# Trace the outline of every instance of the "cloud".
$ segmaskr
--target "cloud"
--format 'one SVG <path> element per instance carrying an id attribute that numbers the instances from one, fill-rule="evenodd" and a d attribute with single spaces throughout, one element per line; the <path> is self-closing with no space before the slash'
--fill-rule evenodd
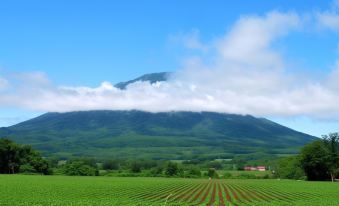
<path id="1" fill-rule="evenodd" d="M 318 12 L 315 14 L 315 18 L 317 23 L 320 28 L 324 28 L 333 30 L 334 31 L 339 31 L 339 15 L 338 11 L 339 7 L 339 0 L 336 0 L 332 2 L 332 8 L 329 10 Z"/>
<path id="2" fill-rule="evenodd" d="M 319 25 L 321 27 L 330 29 L 335 31 L 339 31 L 339 14 L 335 12 L 328 11 L 321 13 L 317 13 L 316 17 Z"/>
<path id="3" fill-rule="evenodd" d="M 334 90 L 335 90 L 339 91 L 339 85 L 338 81 L 339 77 L 339 58 L 336 62 L 332 71 L 328 78 L 327 85 L 330 88 Z"/>
<path id="4" fill-rule="evenodd" d="M 8 84 L 8 81 L 4 78 L 0 77 L 0 91 L 6 88 L 7 88 Z"/>
<path id="5" fill-rule="evenodd" d="M 253 16 L 243 17 L 235 24 L 229 34 L 227 35 L 218 42 L 218 49 L 224 60 L 230 63 L 240 63 L 245 66 L 260 67 L 275 67 L 280 66 L 281 62 L 279 55 L 270 48 L 273 41 L 286 34 L 292 29 L 298 28 L 302 22 L 297 14 L 291 13 L 270 12 L 264 17 Z"/>
<path id="6" fill-rule="evenodd" d="M 51 84 L 51 83 L 47 76 L 44 72 L 36 71 L 32 72 L 18 73 L 12 74 L 14 79 L 23 84 L 24 84 L 25 87 L 30 86 L 47 86 Z"/>
<path id="7" fill-rule="evenodd" d="M 172 34 L 169 38 L 172 43 L 178 43 L 184 45 L 186 48 L 200 51 L 205 52 L 209 51 L 207 50 L 209 49 L 207 45 L 202 43 L 200 39 L 200 34 L 199 30 L 195 29 L 193 29 L 193 30 L 187 33 Z"/>
<path id="8" fill-rule="evenodd" d="M 208 49 L 203 54 L 187 59 L 180 70 L 173 74 L 167 82 L 160 82 L 153 84 L 146 82 L 138 82 L 128 85 L 126 90 L 117 89 L 109 82 L 104 82 L 97 87 L 82 87 L 59 86 L 53 85 L 43 73 L 27 73 L 14 75 L 10 81 L 14 88 L 10 91 L 6 90 L 0 91 L 0 106 L 8 105 L 40 111 L 51 111 L 64 112 L 69 111 L 109 109 L 114 110 L 123 110 L 136 109 L 154 112 L 167 111 L 208 111 L 243 114 L 250 114 L 260 116 L 295 116 L 302 115 L 312 117 L 318 117 L 335 118 L 339 113 L 339 84 L 336 80 L 339 76 L 339 62 L 327 78 L 315 80 L 304 79 L 293 73 L 287 71 L 284 58 L 274 46 L 277 41 L 302 27 L 302 20 L 298 14 L 273 11 L 263 16 L 242 16 L 225 35 L 211 41 L 203 47 Z M 192 49 L 201 49 L 199 40 L 194 40 L 189 44 Z"/>

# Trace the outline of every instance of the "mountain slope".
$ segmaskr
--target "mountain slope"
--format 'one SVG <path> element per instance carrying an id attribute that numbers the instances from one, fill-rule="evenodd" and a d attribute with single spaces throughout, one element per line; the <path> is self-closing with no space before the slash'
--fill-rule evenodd
<path id="1" fill-rule="evenodd" d="M 148 82 L 153 83 L 161 81 L 166 81 L 171 73 L 169 72 L 162 72 L 158 73 L 152 73 L 143 75 L 135 79 L 129 81 L 117 83 L 115 86 L 116 87 L 121 89 L 125 89 L 129 83 L 130 84 L 139 81 L 150 81 Z"/>
<path id="2" fill-rule="evenodd" d="M 228 157 L 234 154 L 249 153 L 260 151 L 271 153 L 295 153 L 299 147 L 314 139 L 313 137 L 290 129 L 263 118 L 257 118 L 247 115 L 246 116 L 208 112 L 173 112 L 153 113 L 138 111 L 85 111 L 83 112 L 53 113 L 47 113 L 36 118 L 0 130 L 0 137 L 8 137 L 18 142 L 29 144 L 42 151 L 45 155 L 72 156 L 86 156 L 132 158 L 185 159 L 208 157 L 206 158 Z"/>

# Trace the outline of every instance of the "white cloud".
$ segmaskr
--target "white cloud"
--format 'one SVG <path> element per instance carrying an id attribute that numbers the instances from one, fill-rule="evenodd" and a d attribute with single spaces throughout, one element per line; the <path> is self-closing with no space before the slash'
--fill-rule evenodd
<path id="1" fill-rule="evenodd" d="M 4 78 L 0 77 L 0 90 L 1 90 L 5 89 L 8 85 L 8 81 Z"/>
<path id="2" fill-rule="evenodd" d="M 328 87 L 339 91 L 339 81 L 338 83 L 339 75 L 339 58 L 336 62 L 332 71 L 328 78 L 327 85 Z"/>
<path id="3" fill-rule="evenodd" d="M 170 35 L 170 41 L 174 43 L 178 43 L 182 44 L 187 48 L 205 52 L 209 49 L 207 45 L 203 44 L 200 39 L 200 34 L 199 30 L 195 29 L 188 33 L 182 33 L 178 34 Z"/>
<path id="4" fill-rule="evenodd" d="M 218 49 L 225 61 L 229 63 L 240 63 L 245 66 L 264 67 L 264 68 L 271 67 L 277 67 L 281 64 L 279 55 L 270 48 L 271 44 L 277 38 L 286 34 L 292 29 L 294 29 L 300 26 L 301 20 L 295 13 L 288 13 L 270 12 L 264 17 L 251 16 L 242 18 L 237 22 L 228 35 L 226 36 L 218 42 Z"/>
<path id="5" fill-rule="evenodd" d="M 182 69 L 175 73 L 168 82 L 164 82 L 153 84 L 146 82 L 137 82 L 128 86 L 126 90 L 117 89 L 110 82 L 103 82 L 99 87 L 84 87 L 54 86 L 43 73 L 19 74 L 15 81 L 21 81 L 15 85 L 15 92 L 1 91 L 0 105 L 9 105 L 41 111 L 57 111 L 61 112 L 79 110 L 107 109 L 118 110 L 137 109 L 155 112 L 164 111 L 209 111 L 244 114 L 251 114 L 261 116 L 271 115 L 282 116 L 292 116 L 303 115 L 313 117 L 336 117 L 339 113 L 339 87 L 337 81 L 339 74 L 339 69 L 335 69 L 326 79 L 314 81 L 302 79 L 298 76 L 287 72 L 284 58 L 274 47 L 274 43 L 281 38 L 302 26 L 302 22 L 299 16 L 294 13 L 271 12 L 263 16 L 249 16 L 240 18 L 224 36 L 205 46 L 209 48 L 201 57 L 188 58 Z M 199 45 L 193 42 L 191 48 L 201 49 Z"/>
<path id="6" fill-rule="evenodd" d="M 331 11 L 324 11 L 326 12 L 321 12 L 316 14 L 316 18 L 319 26 L 321 27 L 330 29 L 335 31 L 339 31 L 339 14 L 335 12 Z"/>
<path id="7" fill-rule="evenodd" d="M 334 0 L 332 3 L 331 8 L 328 10 L 323 11 L 319 12 L 316 13 L 315 16 L 316 21 L 319 27 L 322 28 L 330 29 L 335 31 L 339 31 L 339 0 Z"/>
<path id="8" fill-rule="evenodd" d="M 15 79 L 24 84 L 25 84 L 25 86 L 29 85 L 32 86 L 36 85 L 40 86 L 44 85 L 45 86 L 49 85 L 51 83 L 46 74 L 42 72 L 38 71 L 33 71 L 35 72 L 17 73 L 16 73 L 13 75 Z"/>
<path id="9" fill-rule="evenodd" d="M 334 31 L 339 31 L 339 0 L 334 0 L 330 9 L 328 10 L 322 11 L 315 13 L 315 19 L 319 27 L 322 28 L 330 29 Z"/>

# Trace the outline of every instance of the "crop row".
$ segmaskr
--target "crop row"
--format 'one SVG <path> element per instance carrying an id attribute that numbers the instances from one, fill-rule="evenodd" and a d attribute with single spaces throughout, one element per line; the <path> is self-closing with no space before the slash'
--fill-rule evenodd
<path id="1" fill-rule="evenodd" d="M 297 200 L 305 200 L 313 197 L 309 194 L 300 192 L 291 192 L 281 191 L 273 187 L 265 186 L 240 184 L 219 180 L 212 180 L 208 181 L 192 182 L 186 182 L 183 184 L 161 185 L 151 188 L 143 188 L 141 184 L 140 187 L 129 190 L 127 189 L 119 191 L 120 195 L 128 196 L 131 200 L 158 203 L 173 203 L 193 205 L 209 205 L 207 206 L 216 205 L 222 206 L 231 205 L 251 205 L 255 203 L 276 201 L 290 203 Z"/>
<path id="2" fill-rule="evenodd" d="M 115 206 L 119 205 L 142 206 L 153 206 L 164 205 L 168 206 L 209 205 L 214 205 L 227 206 L 234 205 L 239 206 L 246 205 L 257 206 L 270 205 L 278 206 L 295 205 L 299 206 L 310 205 L 320 206 L 325 205 L 338 205 L 339 197 L 338 199 L 339 189 L 338 184 L 329 182 L 315 182 L 283 180 L 232 180 L 234 179 L 220 180 L 187 179 L 167 178 L 126 178 L 104 177 L 82 177 L 23 175 L 0 175 L 0 206 L 62 206 L 66 205 L 79 206 Z"/>

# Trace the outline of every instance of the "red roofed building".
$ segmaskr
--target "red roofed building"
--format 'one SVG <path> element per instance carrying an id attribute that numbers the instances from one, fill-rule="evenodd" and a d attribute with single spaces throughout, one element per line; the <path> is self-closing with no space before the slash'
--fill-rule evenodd
<path id="1" fill-rule="evenodd" d="M 264 166 L 256 166 L 258 167 L 252 166 L 245 166 L 244 169 L 246 171 L 266 171 L 266 167 Z"/>

